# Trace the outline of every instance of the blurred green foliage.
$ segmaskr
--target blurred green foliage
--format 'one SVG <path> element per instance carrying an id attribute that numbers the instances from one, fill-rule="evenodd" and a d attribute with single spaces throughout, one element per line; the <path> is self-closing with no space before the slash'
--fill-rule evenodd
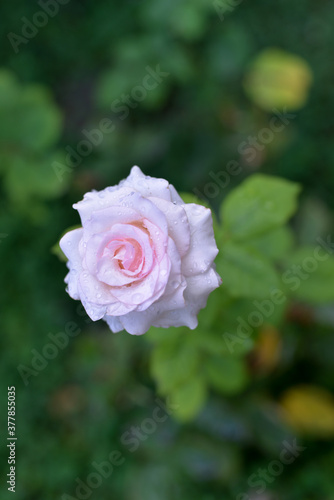
<path id="1" fill-rule="evenodd" d="M 1 4 L 0 139 L 0 253 L 3 284 L 0 291 L 2 317 L 1 426 L 6 430 L 7 386 L 17 386 L 17 475 L 16 496 L 17 500 L 53 500 L 67 494 L 76 497 L 77 477 L 87 484 L 87 477 L 96 470 L 92 463 L 106 461 L 114 449 L 125 459 L 86 498 L 140 500 L 206 500 L 237 499 L 332 500 L 334 495 L 333 402 L 333 337 L 334 267 L 329 240 L 333 230 L 334 151 L 332 145 L 334 97 L 332 59 L 334 6 L 331 2 L 252 2 L 188 0 L 134 2 L 71 0 L 67 3 L 15 1 Z M 199 196 L 215 210 L 215 230 L 220 253 L 216 263 L 224 283 L 210 298 L 196 329 L 152 330 L 142 338 L 110 333 L 103 322 L 91 323 L 79 305 L 67 297 L 64 288 L 65 265 L 50 251 L 65 229 L 80 222 L 71 206 L 87 191 L 118 183 L 136 163 L 147 174 L 168 179 L 180 191 Z M 262 495 L 250 482 L 250 477 L 279 458 L 284 442 L 295 439 L 306 448 L 279 476 L 270 475 Z M 42 4 L 54 9 L 44 26 L 34 28 Z M 254 301 L 266 311 L 274 309 L 259 326 L 246 328 L 260 310 Z M 1 447 L 2 478 L 8 473 L 7 448 Z M 161 422 L 155 421 L 154 432 L 147 423 L 158 407 Z M 286 300 L 279 304 L 280 295 L 269 294 L 273 287 L 279 289 Z M 141 434 L 129 438 L 131 426 L 139 426 Z M 2 482 L 1 499 L 11 495 Z M 45 357 L 50 343 L 56 357 Z M 73 325 L 77 335 L 67 336 Z M 283 117 L 278 127 L 277 110 Z"/>

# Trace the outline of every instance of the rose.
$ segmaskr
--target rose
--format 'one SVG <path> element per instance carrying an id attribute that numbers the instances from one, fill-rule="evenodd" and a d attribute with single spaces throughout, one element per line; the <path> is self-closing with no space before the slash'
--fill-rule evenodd
<path id="1" fill-rule="evenodd" d="M 81 300 L 88 314 L 93 321 L 104 319 L 114 333 L 126 329 L 130 334 L 141 335 L 151 327 L 187 326 L 193 330 L 197 325 L 197 314 L 206 304 L 208 296 L 221 282 L 213 262 L 218 252 L 214 237 L 211 211 L 201 205 L 184 202 L 173 187 L 166 180 L 145 176 L 138 167 L 133 167 L 129 176 L 118 185 L 101 190 L 87 193 L 82 201 L 74 205 L 81 217 L 82 227 L 66 233 L 60 241 L 61 248 L 68 259 L 69 272 L 65 279 L 68 286 L 67 291 L 72 298 Z"/>

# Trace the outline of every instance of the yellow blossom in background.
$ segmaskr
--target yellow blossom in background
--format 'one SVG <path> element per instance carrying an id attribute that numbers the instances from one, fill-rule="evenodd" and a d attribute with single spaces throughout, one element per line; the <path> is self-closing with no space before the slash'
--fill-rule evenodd
<path id="1" fill-rule="evenodd" d="M 334 396 L 328 391 L 320 387 L 308 385 L 295 386 L 287 390 L 282 396 L 281 403 L 286 413 L 287 422 L 301 433 L 310 434 L 320 437 L 329 437 L 334 435 Z"/>
<path id="2" fill-rule="evenodd" d="M 285 108 L 289 110 L 296 110 L 302 108 L 308 99 L 310 87 L 313 80 L 312 70 L 308 63 L 301 57 L 275 48 L 268 48 L 262 52 L 253 60 L 245 77 L 244 82 L 244 89 L 249 98 L 265 111 L 270 111 L 274 108 Z"/>

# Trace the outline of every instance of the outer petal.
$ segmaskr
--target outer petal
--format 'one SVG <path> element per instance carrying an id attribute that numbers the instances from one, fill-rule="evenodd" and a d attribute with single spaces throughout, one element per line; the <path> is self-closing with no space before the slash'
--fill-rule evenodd
<path id="1" fill-rule="evenodd" d="M 106 321 L 109 327 L 113 333 L 116 333 L 122 331 L 124 328 L 120 321 L 118 317 L 111 316 L 107 316 L 107 314 L 103 319 Z"/>
<path id="2" fill-rule="evenodd" d="M 184 294 L 186 304 L 184 308 L 165 312 L 158 317 L 152 324 L 154 326 L 166 328 L 173 326 L 187 326 L 191 329 L 197 328 L 198 322 L 197 316 L 200 310 L 205 307 L 209 294 L 222 283 L 219 276 L 212 267 L 203 274 L 187 278 L 187 287 Z"/>
<path id="3" fill-rule="evenodd" d="M 178 205 L 184 205 L 184 202 L 177 192 L 175 188 L 171 183 L 169 186 L 169 188 L 171 196 L 171 201 L 174 203 Z"/>
<path id="4" fill-rule="evenodd" d="M 215 241 L 211 211 L 203 206 L 191 203 L 183 205 L 189 221 L 191 234 L 191 239 L 190 248 L 187 254 L 182 261 L 182 272 L 186 277 L 198 274 L 200 272 L 205 272 L 212 264 L 218 253 L 218 249 Z"/>
<path id="5" fill-rule="evenodd" d="M 190 227 L 185 209 L 181 206 L 152 196 L 150 199 L 165 215 L 168 227 L 168 233 L 175 243 L 180 256 L 183 257 L 188 251 L 190 247 Z"/>
<path id="6" fill-rule="evenodd" d="M 67 265 L 70 271 L 66 277 L 65 281 L 68 285 L 68 292 L 70 296 L 74 299 L 79 300 L 78 282 L 78 278 L 79 274 L 82 270 L 82 258 L 79 249 L 79 245 L 83 235 L 83 228 L 78 228 L 67 233 L 62 237 L 59 243 L 61 249 L 68 259 Z"/>
<path id="7" fill-rule="evenodd" d="M 81 219 L 83 227 L 88 219 L 89 220 L 93 212 L 106 208 L 121 204 L 122 200 L 125 196 L 130 195 L 134 190 L 126 187 L 122 188 L 118 186 L 112 186 L 114 187 L 109 187 L 101 191 L 92 191 L 85 194 L 83 200 L 73 205 L 73 207 L 79 212 Z"/>
<path id="8" fill-rule="evenodd" d="M 131 170 L 130 174 L 125 180 L 120 183 L 120 186 L 134 189 L 138 191 L 143 197 L 147 198 L 153 196 L 170 201 L 171 201 L 171 196 L 169 188 L 169 182 L 163 179 L 145 176 L 138 166 L 134 166 Z"/>

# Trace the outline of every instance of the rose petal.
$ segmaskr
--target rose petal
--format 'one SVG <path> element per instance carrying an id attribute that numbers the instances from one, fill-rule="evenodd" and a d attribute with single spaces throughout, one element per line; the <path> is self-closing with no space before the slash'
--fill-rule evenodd
<path id="1" fill-rule="evenodd" d="M 190 247 L 190 228 L 184 207 L 155 197 L 149 199 L 158 207 L 160 211 L 164 213 L 167 221 L 169 236 L 174 240 L 180 256 L 183 257 L 188 251 Z"/>
<path id="2" fill-rule="evenodd" d="M 109 187 L 99 192 L 95 191 L 89 192 L 85 194 L 83 200 L 73 205 L 73 206 L 79 213 L 83 227 L 90 218 L 94 212 L 98 211 L 115 206 L 120 206 L 121 200 L 125 197 L 129 195 L 133 192 L 133 189 L 127 188 L 121 188 L 117 186 L 112 186 L 114 187 Z"/>
<path id="3" fill-rule="evenodd" d="M 79 298 L 78 286 L 77 285 L 78 280 L 77 276 L 82 270 L 82 258 L 79 251 L 79 244 L 81 240 L 83 233 L 83 228 L 78 228 L 67 233 L 62 237 L 59 243 L 61 249 L 68 259 L 67 265 L 70 271 L 66 276 L 65 281 L 68 285 L 68 292 L 70 296 L 74 299 L 78 300 Z"/>
<path id="4" fill-rule="evenodd" d="M 124 180 L 119 184 L 123 187 L 132 188 L 139 192 L 143 197 L 147 198 L 153 196 L 164 199 L 171 202 L 171 196 L 169 188 L 169 182 L 161 178 L 155 178 L 148 176 L 144 175 L 140 168 L 138 166 L 134 166 L 131 170 L 130 175 Z"/>
<path id="5" fill-rule="evenodd" d="M 88 241 L 86 245 L 85 261 L 87 269 L 93 274 L 97 276 L 99 280 L 111 286 L 120 286 L 128 284 L 143 278 L 152 268 L 154 257 L 154 253 L 150 243 L 150 239 L 148 234 L 144 230 L 132 225 L 124 224 L 115 224 L 110 231 L 103 233 L 93 235 Z M 109 251 L 110 245 L 119 249 L 126 246 L 128 249 L 132 246 L 137 253 L 137 257 L 140 261 L 136 270 L 132 271 L 128 269 L 121 269 L 119 259 Z"/>
<path id="6" fill-rule="evenodd" d="M 208 209 L 199 205 L 191 203 L 183 205 L 189 221 L 191 234 L 191 239 L 190 248 L 188 252 L 184 257 L 182 261 L 182 271 L 185 276 L 189 276 L 198 274 L 198 272 L 205 272 L 212 264 L 218 253 L 218 249 L 215 241 L 211 211 Z"/>

